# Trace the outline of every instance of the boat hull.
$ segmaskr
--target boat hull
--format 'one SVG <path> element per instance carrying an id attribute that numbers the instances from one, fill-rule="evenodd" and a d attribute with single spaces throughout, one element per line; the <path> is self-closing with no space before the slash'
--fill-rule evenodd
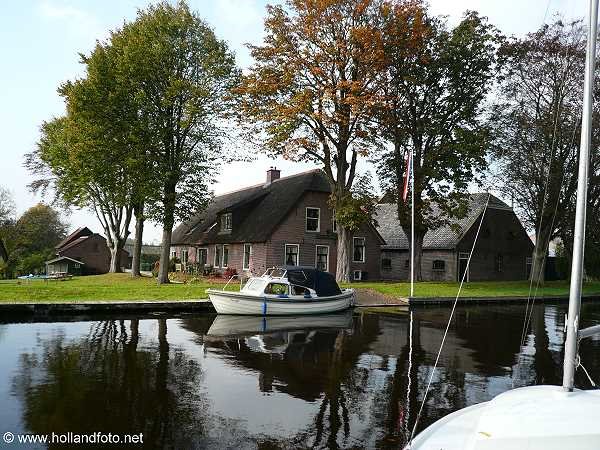
<path id="1" fill-rule="evenodd" d="M 275 316 L 317 314 L 323 314 L 346 310 L 354 304 L 354 291 L 350 289 L 344 290 L 341 294 L 336 296 L 307 299 L 275 298 L 252 296 L 236 292 L 232 292 L 209 289 L 207 293 L 216 311 L 221 314 Z"/>

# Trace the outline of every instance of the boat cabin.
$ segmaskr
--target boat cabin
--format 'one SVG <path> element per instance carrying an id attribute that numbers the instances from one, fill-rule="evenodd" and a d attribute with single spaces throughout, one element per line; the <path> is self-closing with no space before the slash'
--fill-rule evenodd
<path id="1" fill-rule="evenodd" d="M 255 295 L 272 295 L 281 298 L 301 296 L 305 298 L 322 297 L 326 297 L 338 295 L 342 293 L 333 276 L 329 273 L 318 270 L 312 267 L 292 266 L 286 266 L 282 267 L 274 267 L 269 269 L 260 277 L 251 277 L 240 292 Z"/>

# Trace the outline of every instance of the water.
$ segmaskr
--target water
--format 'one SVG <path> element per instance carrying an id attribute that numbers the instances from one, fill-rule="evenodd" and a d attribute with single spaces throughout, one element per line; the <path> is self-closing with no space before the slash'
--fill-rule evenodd
<path id="1" fill-rule="evenodd" d="M 394 310 L 290 319 L 233 318 L 225 316 L 108 316 L 91 320 L 21 323 L 4 316 L 0 329 L 0 432 L 27 433 L 143 433 L 145 448 L 400 448 L 411 432 L 450 309 L 437 307 L 409 311 Z M 419 430 L 456 409 L 489 399 L 511 387 L 516 367 L 524 312 L 524 305 L 488 306 L 458 307 L 420 424 Z M 527 336 L 516 385 L 561 384 L 563 327 L 566 305 L 536 305 L 531 318 L 531 333 Z M 583 342 L 581 349 L 582 362 L 596 381 L 600 381 L 600 339 Z M 600 323 L 600 304 L 583 304 L 583 326 Z M 588 380 L 578 371 L 576 381 L 579 387 L 590 388 Z"/>

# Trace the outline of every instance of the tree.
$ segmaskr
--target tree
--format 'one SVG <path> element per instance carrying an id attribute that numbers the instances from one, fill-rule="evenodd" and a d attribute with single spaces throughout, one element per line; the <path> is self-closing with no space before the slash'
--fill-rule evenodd
<path id="1" fill-rule="evenodd" d="M 475 12 L 469 11 L 456 27 L 449 31 L 444 18 L 430 16 L 421 2 L 407 2 L 386 9 L 383 20 L 386 67 L 379 117 L 383 134 L 389 143 L 389 149 L 378 157 L 378 170 L 383 186 L 397 199 L 398 217 L 406 236 L 411 232 L 410 205 L 402 200 L 403 177 L 406 171 L 404 155 L 412 150 L 414 163 L 415 237 L 414 248 L 415 279 L 421 280 L 421 260 L 423 240 L 427 231 L 443 226 L 466 214 L 467 187 L 486 166 L 486 147 L 488 143 L 488 129 L 482 119 L 484 102 L 492 84 L 496 61 L 496 49 L 500 38 L 498 32 Z"/>
<path id="2" fill-rule="evenodd" d="M 34 151 L 26 155 L 25 165 L 31 173 L 38 177 L 29 187 L 34 191 L 46 191 L 49 187 L 54 191 L 55 202 L 81 208 L 88 208 L 94 212 L 102 226 L 111 255 L 110 272 L 120 272 L 119 252 L 123 247 L 129 233 L 129 226 L 132 215 L 132 208 L 126 166 L 122 163 L 124 154 L 119 142 L 102 136 L 102 122 L 96 122 L 77 109 L 78 101 L 72 100 L 79 96 L 88 98 L 86 82 L 81 80 L 76 83 L 67 84 L 60 90 L 67 99 L 67 115 L 43 123 L 41 129 L 41 137 Z"/>
<path id="3" fill-rule="evenodd" d="M 513 199 L 526 226 L 536 232 L 536 243 L 532 258 L 531 280 L 543 281 L 545 261 L 550 241 L 560 235 L 570 254 L 573 206 L 577 183 L 578 151 L 582 105 L 585 56 L 585 31 L 579 21 L 568 24 L 556 21 L 521 39 L 513 38 L 502 47 L 501 54 L 505 62 L 505 71 L 491 119 L 494 130 L 494 146 L 497 168 L 503 182 L 499 189 L 508 197 Z M 595 189 L 593 181 L 600 165 L 600 157 L 593 151 L 590 192 Z M 593 138 L 596 143 L 600 135 L 599 110 L 595 105 Z M 594 195 L 589 195 L 590 203 L 594 204 Z"/>
<path id="4" fill-rule="evenodd" d="M 265 24 L 265 45 L 249 47 L 255 62 L 239 87 L 241 120 L 250 126 L 251 134 L 263 137 L 262 143 L 267 152 L 291 159 L 315 162 L 323 168 L 332 190 L 331 200 L 336 211 L 342 211 L 350 195 L 355 178 L 359 156 L 365 156 L 373 149 L 377 136 L 377 130 L 373 122 L 373 106 L 378 96 L 378 75 L 384 62 L 381 32 L 377 25 L 379 2 L 374 0 L 357 1 L 353 0 L 289 0 L 285 6 L 268 6 Z M 336 278 L 347 282 L 350 277 L 350 241 L 349 228 L 343 216 L 338 216 L 337 228 L 338 232 Z"/>
<path id="5" fill-rule="evenodd" d="M 0 187 L 0 223 L 10 219 L 14 217 L 15 212 L 16 208 L 12 194 L 9 190 L 1 186 Z"/>
<path id="6" fill-rule="evenodd" d="M 119 60 L 119 73 L 128 83 L 136 102 L 137 114 L 147 121 L 147 129 L 151 131 L 147 143 L 147 157 L 151 164 L 153 196 L 145 215 L 163 226 L 162 249 L 158 282 L 168 284 L 168 266 L 172 231 L 175 220 L 184 220 L 193 212 L 204 208 L 212 196 L 208 187 L 213 180 L 216 168 L 216 161 L 228 132 L 224 118 L 232 107 L 231 88 L 236 85 L 239 75 L 233 54 L 229 51 L 225 42 L 217 39 L 213 31 L 182 1 L 175 6 L 162 2 L 139 12 L 136 21 L 124 25 L 119 34 L 120 44 L 124 50 Z"/>
<path id="7" fill-rule="evenodd" d="M 51 207 L 40 203 L 28 209 L 16 220 L 12 219 L 0 224 L 0 237 L 4 240 L 7 257 L 4 262 L 3 271 L 5 275 L 12 276 L 15 271 L 22 274 L 26 274 L 44 271 L 45 261 L 55 256 L 55 246 L 65 237 L 68 226 L 62 221 L 59 212 Z"/>

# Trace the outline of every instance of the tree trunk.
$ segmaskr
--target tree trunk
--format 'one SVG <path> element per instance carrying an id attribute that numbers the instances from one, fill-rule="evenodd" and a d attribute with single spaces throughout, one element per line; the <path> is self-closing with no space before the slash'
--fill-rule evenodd
<path id="1" fill-rule="evenodd" d="M 141 258 L 142 240 L 143 234 L 144 220 L 143 211 L 136 210 L 135 240 L 134 244 L 131 275 L 133 277 L 138 277 L 141 275 L 140 270 Z"/>
<path id="2" fill-rule="evenodd" d="M 171 227 L 163 228 L 162 241 L 162 245 L 160 261 L 158 277 L 158 284 L 165 284 L 169 283 L 168 272 L 169 274 L 170 251 L 172 232 L 172 224 Z"/>
<path id="3" fill-rule="evenodd" d="M 415 238 L 414 255 L 414 281 L 422 281 L 422 258 L 424 235 L 423 233 L 419 233 L 415 226 L 415 233 L 414 240 Z M 410 281 L 410 273 L 412 261 L 410 261 L 411 253 L 411 229 L 410 224 L 406 227 L 402 227 L 404 232 L 407 237 L 408 243 L 408 254 L 409 264 L 408 281 Z"/>
<path id="4" fill-rule="evenodd" d="M 122 271 L 120 256 L 121 256 L 121 251 L 124 246 L 124 241 L 119 241 L 117 242 L 113 242 L 112 244 L 107 242 L 111 256 L 110 264 L 109 269 L 109 273 L 121 273 Z"/>
<path id="5" fill-rule="evenodd" d="M 345 226 L 338 224 L 337 227 L 337 255 L 336 278 L 338 282 L 350 282 L 350 265 L 351 251 L 350 234 Z"/>
<path id="6" fill-rule="evenodd" d="M 545 262 L 548 251 L 552 231 L 549 224 L 545 226 L 542 226 L 539 235 L 536 235 L 536 242 L 532 256 L 532 264 L 530 278 L 531 281 L 536 284 L 543 283 L 545 276 Z"/>

